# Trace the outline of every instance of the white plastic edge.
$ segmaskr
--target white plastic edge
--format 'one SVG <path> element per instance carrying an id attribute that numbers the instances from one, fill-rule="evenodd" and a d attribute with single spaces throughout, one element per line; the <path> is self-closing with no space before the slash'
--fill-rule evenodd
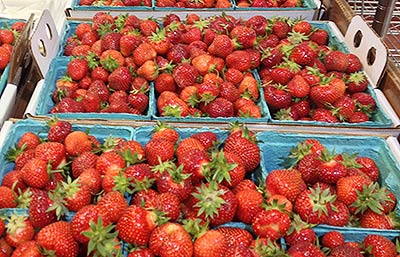
<path id="1" fill-rule="evenodd" d="M 13 110 L 14 110 L 16 97 L 17 91 L 17 86 L 16 86 L 12 84 L 7 84 L 4 90 L 0 99 L 0 104 L 1 108 L 0 113 L 0 128 L 2 123 L 7 120 L 11 115 Z"/>
<path id="2" fill-rule="evenodd" d="M 391 136 L 386 139 L 389 147 L 398 163 L 400 163 L 400 146 L 399 142 L 396 137 Z"/>
<path id="3" fill-rule="evenodd" d="M 363 69 L 366 73 L 371 82 L 372 86 L 376 89 L 380 79 L 385 69 L 387 61 L 388 55 L 387 49 L 384 44 L 380 38 L 364 20 L 362 17 L 357 15 L 353 17 L 347 29 L 345 37 L 345 41 L 351 53 L 355 54 L 359 57 L 361 62 L 363 65 Z M 371 49 L 375 49 L 375 59 L 373 63 L 369 64 L 369 53 Z M 355 45 L 356 39 L 360 39 L 359 37 L 361 34 L 361 39 L 359 45 Z"/>
<path id="4" fill-rule="evenodd" d="M 383 110 L 389 117 L 392 121 L 394 125 L 394 127 L 396 127 L 400 126 L 400 119 L 395 111 L 385 96 L 382 91 L 378 89 L 374 89 L 375 94 L 376 92 L 377 99 L 379 102 Z"/>
<path id="5" fill-rule="evenodd" d="M 32 115 L 36 115 L 36 109 L 40 99 L 40 94 L 44 85 L 44 79 L 43 79 L 39 81 L 38 82 L 33 93 L 25 111 L 24 115 L 30 114 Z"/>
<path id="6" fill-rule="evenodd" d="M 10 131 L 13 125 L 13 122 L 8 120 L 4 122 L 2 127 L 0 131 L 0 149 L 2 149 L 5 141 L 8 135 L 9 135 L 9 131 Z"/>

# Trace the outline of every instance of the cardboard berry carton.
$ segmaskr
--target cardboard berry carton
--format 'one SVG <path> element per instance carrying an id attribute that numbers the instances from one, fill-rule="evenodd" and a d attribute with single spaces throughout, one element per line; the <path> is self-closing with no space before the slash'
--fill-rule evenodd
<path id="1" fill-rule="evenodd" d="M 347 217 L 355 213 L 357 218 L 350 221 L 346 219 L 339 221 L 329 217 L 336 217 L 336 212 L 331 210 L 326 213 L 321 208 L 321 215 L 313 216 L 309 214 L 310 223 L 323 230 L 337 230 L 349 233 L 356 233 L 360 234 L 377 233 L 383 234 L 393 237 L 399 234 L 399 227 L 385 224 L 383 219 L 378 224 L 374 224 L 369 220 L 376 213 L 365 206 L 361 207 L 362 200 L 358 201 L 358 195 L 365 195 L 371 200 L 376 195 L 367 190 L 374 188 L 372 192 L 383 192 L 384 197 L 378 197 L 380 205 L 375 211 L 382 214 L 387 213 L 386 216 L 398 217 L 400 208 L 397 200 L 392 201 L 387 198 L 390 192 L 397 198 L 400 192 L 398 187 L 399 175 L 399 146 L 397 140 L 393 137 L 384 138 L 369 136 L 365 136 L 310 134 L 268 131 L 259 133 L 257 139 L 261 141 L 262 157 L 261 165 L 263 173 L 255 173 L 254 181 L 265 182 L 267 192 L 286 194 L 284 190 L 280 192 L 281 182 L 271 182 L 281 174 L 298 174 L 302 185 L 292 202 L 294 212 L 300 215 L 301 219 L 305 220 L 304 212 L 301 202 L 305 195 L 309 196 L 318 194 L 320 200 L 325 201 L 333 200 L 331 204 L 338 200 L 348 207 Z M 386 199 L 391 205 L 389 213 L 384 207 Z M 363 182 L 351 184 L 352 179 L 360 178 Z M 335 171 L 335 176 L 330 170 L 327 166 L 332 167 Z M 344 190 L 351 188 L 348 192 Z M 327 202 L 321 205 L 326 206 Z M 289 191 L 290 186 L 286 187 Z M 366 165 L 367 161 L 370 165 Z"/>
<path id="2" fill-rule="evenodd" d="M 15 169 L 15 163 L 7 158 L 7 154 L 14 148 L 15 148 L 17 143 L 24 134 L 29 132 L 33 133 L 42 139 L 47 139 L 48 133 L 50 128 L 46 121 L 40 121 L 27 119 L 25 120 L 20 120 L 14 123 L 10 121 L 6 121 L 0 133 L 0 149 L 1 153 L 0 166 L 0 185 L 3 181 L 4 176 Z M 93 125 L 73 124 L 72 122 L 72 131 L 80 131 L 88 133 L 96 138 L 99 142 L 104 143 L 104 141 L 111 136 L 116 138 L 119 137 L 128 140 L 133 139 L 133 129 L 130 127 L 124 127 L 122 126 L 118 127 L 99 125 Z M 8 213 L 12 213 L 15 211 L 22 214 L 27 214 L 27 209 L 22 208 L 7 208 L 5 209 L 1 209 Z M 73 214 L 67 213 L 69 217 Z"/>
<path id="3" fill-rule="evenodd" d="M 150 120 L 152 111 L 150 107 L 152 103 L 152 93 L 153 87 L 148 86 L 148 92 L 146 93 L 148 100 L 148 106 L 144 108 L 143 114 L 137 113 L 121 112 L 122 109 L 116 109 L 115 111 L 105 112 L 98 108 L 97 112 L 92 111 L 88 112 L 83 109 L 77 110 L 73 108 L 77 105 L 72 105 L 70 110 L 67 109 L 63 111 L 54 111 L 57 106 L 60 102 L 55 102 L 54 100 L 59 101 L 54 97 L 57 92 L 57 88 L 59 88 L 59 83 L 63 83 L 63 77 L 67 75 L 67 64 L 71 61 L 69 57 L 61 57 L 52 59 L 51 67 L 56 67 L 49 70 L 44 80 L 43 85 L 36 90 L 33 99 L 30 100 L 37 103 L 34 106 L 34 112 L 30 114 L 37 116 L 51 116 L 55 114 L 61 118 L 74 119 L 91 120 L 95 119 L 106 120 Z M 128 89 L 123 97 L 127 97 L 129 93 Z M 108 105 L 102 102 L 103 107 L 107 108 Z M 109 96 L 111 96 L 113 92 L 109 92 Z M 103 88 L 108 91 L 107 87 Z"/>

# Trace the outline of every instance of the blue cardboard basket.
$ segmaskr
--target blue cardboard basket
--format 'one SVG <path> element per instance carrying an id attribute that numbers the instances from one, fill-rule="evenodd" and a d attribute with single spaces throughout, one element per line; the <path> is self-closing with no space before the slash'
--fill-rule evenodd
<path id="1" fill-rule="evenodd" d="M 365 156 L 373 159 L 380 170 L 380 176 L 379 183 L 385 186 L 394 193 L 396 197 L 400 197 L 400 165 L 397 161 L 384 138 L 368 136 L 346 136 L 332 135 L 314 134 L 286 133 L 280 132 L 269 131 L 257 133 L 257 138 L 260 142 L 261 152 L 261 166 L 260 173 L 255 173 L 253 177 L 253 181 L 265 181 L 266 177 L 271 170 L 286 168 L 282 163 L 289 155 L 292 148 L 297 146 L 297 144 L 309 138 L 319 140 L 325 147 L 338 153 L 346 152 L 350 154 L 356 153 L 360 156 Z M 371 229 L 348 227 L 340 227 L 324 225 L 318 225 L 317 227 L 328 229 L 335 229 L 349 232 L 360 231 L 366 233 L 385 233 L 400 236 L 400 230 L 391 230 Z M 400 216 L 400 205 L 398 202 L 395 209 L 396 214 Z"/>
<path id="2" fill-rule="evenodd" d="M 0 185 L 5 174 L 6 174 L 14 169 L 14 163 L 7 161 L 6 156 L 8 150 L 14 147 L 22 135 L 27 132 L 33 132 L 39 135 L 40 138 L 46 138 L 49 127 L 47 126 L 46 122 L 26 119 L 18 121 L 12 126 L 0 150 Z M 95 136 L 101 143 L 110 136 L 123 138 L 130 141 L 134 135 L 134 130 L 132 127 L 118 126 L 88 125 L 72 124 L 72 130 L 87 131 L 91 135 Z M 16 212 L 22 215 L 27 215 L 27 209 L 15 208 L 11 208 L 9 209 L 1 209 L 0 212 L 3 211 L 10 214 L 11 213 Z M 68 214 L 67 218 L 71 216 L 73 214 Z"/>
<path id="3" fill-rule="evenodd" d="M 52 95 L 55 89 L 56 81 L 63 76 L 66 75 L 67 65 L 70 59 L 69 57 L 60 57 L 58 58 L 54 58 L 50 66 L 51 67 L 49 71 L 46 75 L 44 84 L 41 92 L 40 93 L 41 100 L 38 104 L 36 108 L 35 115 L 46 116 L 52 116 L 49 112 L 55 105 L 52 99 Z M 105 120 L 150 120 L 151 116 L 151 111 L 153 91 L 153 87 L 151 85 L 149 95 L 149 107 L 144 115 L 138 115 L 126 113 L 57 113 L 56 115 L 61 118 L 70 119 L 83 119 L 88 120 L 92 119 Z"/>
<path id="4" fill-rule="evenodd" d="M 376 111 L 372 116 L 370 121 L 359 123 L 339 122 L 335 123 L 331 123 L 315 121 L 303 121 L 281 120 L 275 119 L 272 114 L 269 123 L 273 124 L 286 125 L 297 125 L 320 126 L 345 127 L 354 127 L 377 128 L 384 128 L 393 127 L 393 121 L 389 117 L 383 110 L 378 100 L 372 85 L 369 84 L 366 92 L 372 96 L 376 102 L 377 106 Z M 337 35 L 330 24 L 330 23 L 318 21 L 310 21 L 311 25 L 316 28 L 320 28 L 328 31 L 329 37 L 329 41 L 328 45 L 341 51 L 349 54 L 349 50 L 345 42 L 340 38 Z"/>

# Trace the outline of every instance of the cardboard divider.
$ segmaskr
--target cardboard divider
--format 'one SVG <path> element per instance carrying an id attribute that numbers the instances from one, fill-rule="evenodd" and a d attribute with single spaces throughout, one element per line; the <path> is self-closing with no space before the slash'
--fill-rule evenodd
<path id="1" fill-rule="evenodd" d="M 376 88 L 383 73 L 385 69 L 387 61 L 387 49 L 384 44 L 376 33 L 372 29 L 364 20 L 361 16 L 354 16 L 350 23 L 345 36 L 345 40 L 351 52 L 355 54 L 359 57 L 364 69 L 368 76 L 372 85 Z"/>
<path id="2" fill-rule="evenodd" d="M 56 56 L 58 48 L 58 44 L 60 39 L 57 29 L 51 14 L 48 10 L 44 10 L 42 14 L 32 35 L 31 40 L 30 50 L 40 70 L 42 77 L 44 77 L 48 70 L 52 59 Z"/>

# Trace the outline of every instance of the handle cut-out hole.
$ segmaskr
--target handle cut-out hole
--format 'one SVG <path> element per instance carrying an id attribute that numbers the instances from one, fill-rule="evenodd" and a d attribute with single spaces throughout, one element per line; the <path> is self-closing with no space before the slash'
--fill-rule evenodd
<path id="1" fill-rule="evenodd" d="M 43 40 L 41 38 L 39 41 L 39 46 L 38 44 L 39 49 L 39 53 L 44 57 L 48 56 L 47 55 L 47 53 L 45 45 Z"/>
<path id="2" fill-rule="evenodd" d="M 371 65 L 369 66 L 373 65 L 376 59 L 376 49 L 373 47 L 371 47 L 368 52 L 367 57 L 367 61 L 368 65 Z"/>
<path id="3" fill-rule="evenodd" d="M 53 37 L 52 31 L 50 26 L 47 22 L 46 24 L 46 32 L 49 39 L 51 40 Z"/>
<path id="4" fill-rule="evenodd" d="M 358 48 L 360 45 L 363 38 L 363 35 L 361 31 L 359 29 L 354 36 L 354 37 L 353 41 L 354 47 Z"/>

